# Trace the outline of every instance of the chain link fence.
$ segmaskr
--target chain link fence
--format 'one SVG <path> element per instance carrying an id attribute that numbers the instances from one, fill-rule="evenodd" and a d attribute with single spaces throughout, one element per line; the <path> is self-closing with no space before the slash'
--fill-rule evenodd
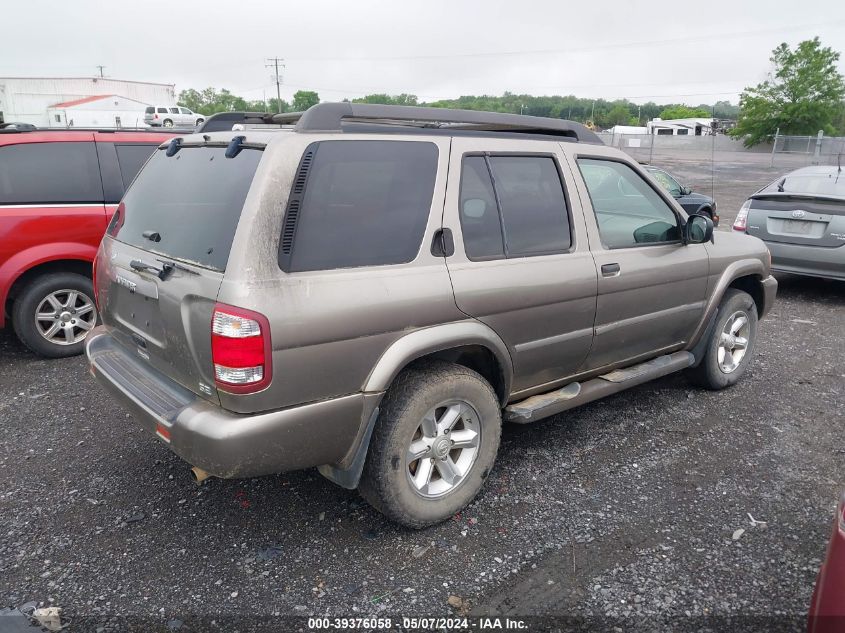
<path id="1" fill-rule="evenodd" d="M 741 141 L 721 134 L 704 136 L 682 135 L 617 134 L 603 132 L 598 134 L 605 144 L 621 149 L 640 162 L 648 163 L 666 161 L 708 161 L 742 163 L 794 168 L 816 164 L 836 164 L 840 157 L 845 162 L 845 137 L 793 136 L 776 136 L 772 143 L 763 143 L 750 148 L 745 147 Z"/>

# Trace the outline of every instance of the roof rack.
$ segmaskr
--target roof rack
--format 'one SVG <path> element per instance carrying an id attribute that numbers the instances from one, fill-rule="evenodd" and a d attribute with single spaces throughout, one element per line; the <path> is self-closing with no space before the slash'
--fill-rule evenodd
<path id="1" fill-rule="evenodd" d="M 602 144 L 601 138 L 582 124 L 566 120 L 504 113 L 424 107 L 370 104 L 342 103 L 320 103 L 303 112 L 294 112 L 277 114 L 230 112 L 218 114 L 208 118 L 198 132 L 226 129 L 220 127 L 218 123 L 269 124 L 267 123 L 294 125 L 294 131 L 302 133 L 325 132 L 342 132 L 347 123 L 366 123 L 384 125 L 420 127 L 441 130 L 461 130 L 529 134 L 561 137 L 587 143 Z"/>

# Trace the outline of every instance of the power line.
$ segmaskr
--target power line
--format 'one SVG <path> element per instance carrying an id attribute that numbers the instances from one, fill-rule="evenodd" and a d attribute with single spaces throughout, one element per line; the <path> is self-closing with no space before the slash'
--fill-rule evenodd
<path id="1" fill-rule="evenodd" d="M 642 47 L 664 46 L 670 44 L 685 44 L 737 38 L 746 38 L 752 35 L 775 33 L 787 31 L 791 32 L 845 24 L 845 20 L 834 20 L 823 23 L 806 24 L 728 33 L 713 33 L 656 40 L 644 40 L 555 49 L 518 50 L 510 51 L 495 51 L 422 55 L 339 57 L 312 57 L 290 58 L 291 60 L 301 62 L 330 61 L 397 61 L 466 58 L 557 54 Z"/>

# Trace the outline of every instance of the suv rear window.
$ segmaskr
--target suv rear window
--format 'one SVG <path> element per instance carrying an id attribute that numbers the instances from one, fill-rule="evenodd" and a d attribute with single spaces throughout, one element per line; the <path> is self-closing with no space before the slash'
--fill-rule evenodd
<path id="1" fill-rule="evenodd" d="M 110 228 L 110 233 L 119 240 L 142 249 L 221 271 L 225 270 L 235 232 L 246 197 L 262 155 L 262 150 L 245 148 L 232 159 L 225 158 L 225 147 L 188 147 L 183 148 L 170 158 L 163 149 L 156 151 L 127 192 Z M 148 231 L 160 234 L 160 241 L 154 242 L 142 235 Z"/>
<path id="2" fill-rule="evenodd" d="M 51 142 L 8 145 L 0 147 L 0 204 L 39 204 L 102 203 L 104 198 L 97 153 L 93 142 Z"/>
<path id="3" fill-rule="evenodd" d="M 290 272 L 408 263 L 418 254 L 429 216 L 438 162 L 438 146 L 429 142 L 403 141 L 325 141 L 310 145 L 304 154 L 312 156 L 300 209 L 292 215 L 292 208 L 299 203 L 296 190 L 291 194 L 283 232 L 293 235 L 292 248 L 288 247 L 284 235 L 280 249 L 280 266 Z M 303 178 L 304 160 L 296 180 Z"/>
<path id="4" fill-rule="evenodd" d="M 155 110 L 156 109 L 152 106 L 150 106 L 145 109 L 145 113 L 148 114 L 154 114 Z"/>

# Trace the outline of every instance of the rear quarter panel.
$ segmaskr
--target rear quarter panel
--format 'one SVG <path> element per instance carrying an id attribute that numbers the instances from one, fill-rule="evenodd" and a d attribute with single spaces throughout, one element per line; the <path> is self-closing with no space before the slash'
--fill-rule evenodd
<path id="1" fill-rule="evenodd" d="M 407 264 L 285 274 L 278 266 L 278 247 L 288 194 L 304 148 L 312 142 L 326 140 L 372 140 L 372 136 L 292 134 L 267 146 L 242 214 L 219 295 L 219 301 L 263 313 L 271 322 L 274 376 L 270 387 L 258 394 L 234 396 L 220 392 L 221 404 L 230 410 L 244 412 L 266 410 L 360 392 L 377 362 L 390 345 L 404 335 L 420 328 L 467 319 L 456 307 L 444 258 L 432 255 L 430 248 L 435 231 L 441 227 L 449 156 L 449 138 L 391 135 L 390 140 L 434 143 L 439 149 L 438 167 L 428 221 L 416 259 Z"/>

